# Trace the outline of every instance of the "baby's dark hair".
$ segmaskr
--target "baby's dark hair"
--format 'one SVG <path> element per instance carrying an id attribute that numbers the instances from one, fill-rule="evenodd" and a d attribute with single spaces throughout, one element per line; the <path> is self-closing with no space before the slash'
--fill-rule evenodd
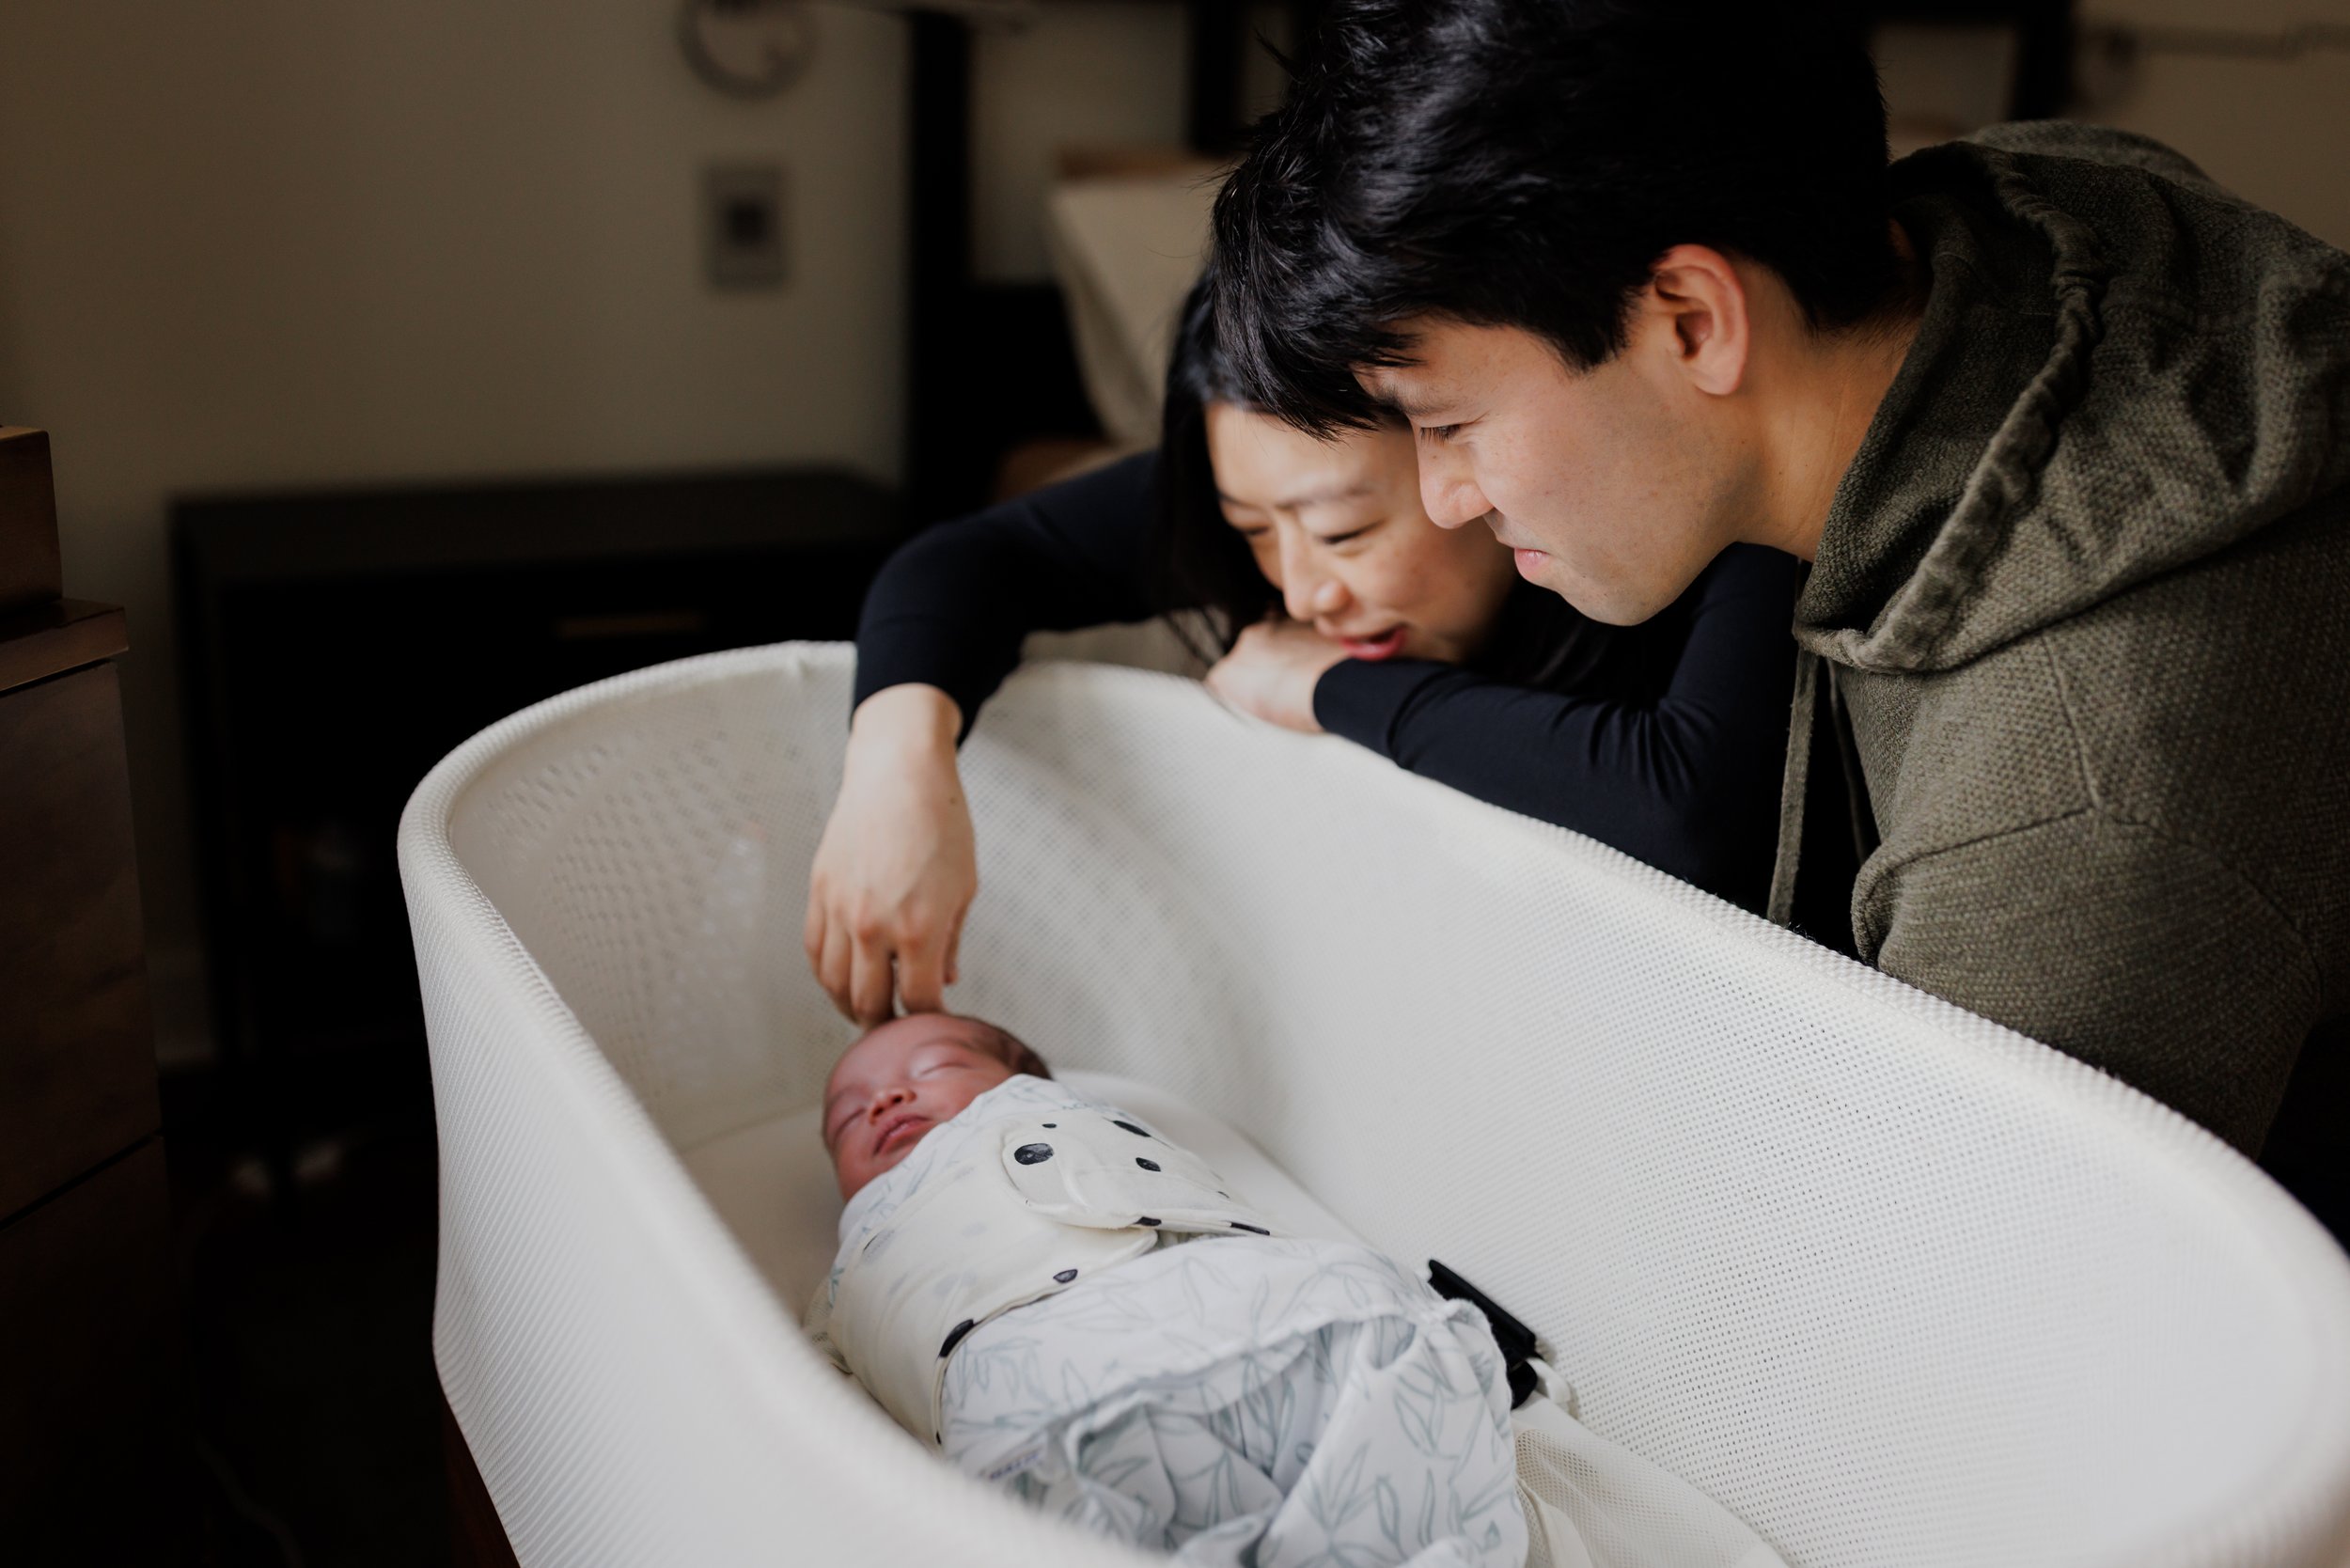
<path id="1" fill-rule="evenodd" d="M 1053 1077 L 1051 1068 L 1037 1052 L 1023 1041 L 997 1026 L 980 1019 L 968 1019 L 984 1032 L 978 1044 L 1004 1062 L 1016 1074 L 1023 1074 L 1045 1079 Z"/>

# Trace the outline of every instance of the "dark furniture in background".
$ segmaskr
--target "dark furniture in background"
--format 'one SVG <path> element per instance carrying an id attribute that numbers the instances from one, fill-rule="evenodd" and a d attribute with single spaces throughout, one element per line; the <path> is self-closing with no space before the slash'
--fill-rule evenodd
<path id="1" fill-rule="evenodd" d="M 1867 24 L 1889 22 L 2006 26 L 2016 35 L 2015 77 L 2007 114 L 2015 120 L 2060 117 L 2071 100 L 2076 32 L 2074 0 L 1863 0 L 1858 8 Z"/>
<path id="2" fill-rule="evenodd" d="M 170 1560 L 181 1510 L 173 1504 L 182 1420 L 174 1341 L 167 1198 L 116 658 L 128 645 L 120 608 L 62 598 L 48 437 L 39 431 L 0 428 L 0 1558 L 46 1564 L 155 1563 Z"/>
<path id="3" fill-rule="evenodd" d="M 1053 282 L 1000 282 L 979 279 L 973 266 L 972 181 L 973 24 L 961 16 L 920 13 L 910 18 L 910 275 L 907 517 L 917 525 L 955 515 L 984 504 L 1005 453 L 1031 438 L 1100 437 L 1100 429 L 1083 389 L 1061 290 Z M 1187 21 L 1185 141 L 1193 150 L 1217 157 L 1237 149 L 1247 124 L 1242 86 L 1246 52 L 1255 47 L 1255 7 L 1241 0 L 1180 0 Z M 1292 35 L 1301 39 L 1325 0 L 1287 0 Z"/>
<path id="4" fill-rule="evenodd" d="M 172 513 L 175 580 L 210 979 L 227 1094 L 268 1164 L 273 1190 L 287 1196 L 298 1148 L 397 1098 L 421 1104 L 426 1082 L 417 984 L 393 851 L 398 816 L 410 792 L 439 758 L 476 730 L 539 699 L 606 676 L 689 654 L 781 640 L 851 636 L 866 584 L 899 536 L 894 498 L 873 483 L 841 472 L 773 470 L 673 478 L 186 499 Z"/>
<path id="5" fill-rule="evenodd" d="M 974 274 L 971 193 L 972 23 L 960 16 L 918 13 L 912 16 L 908 450 L 908 517 L 919 525 L 983 505 L 1007 451 L 1035 438 L 1099 437 L 1101 431 L 1083 392 L 1061 290 L 1052 282 L 990 282 Z M 2068 99 L 2073 46 L 2073 0 L 1833 0 L 1863 34 L 1884 21 L 2012 26 L 2017 35 L 2017 75 L 2010 113 L 2018 119 L 2056 116 Z M 1241 0 L 1179 0 L 1187 19 L 1185 140 L 1193 150 L 1215 158 L 1237 152 L 1246 138 L 1248 106 L 1243 100 L 1244 65 L 1262 8 Z M 1291 37 L 1303 45 L 1328 0 L 1284 0 Z"/>

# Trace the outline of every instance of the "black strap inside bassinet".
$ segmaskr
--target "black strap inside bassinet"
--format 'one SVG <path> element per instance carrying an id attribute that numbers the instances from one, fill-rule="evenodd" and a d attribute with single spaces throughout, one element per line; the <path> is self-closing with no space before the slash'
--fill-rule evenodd
<path id="1" fill-rule="evenodd" d="M 1512 1409 L 1522 1406 L 1536 1389 L 1537 1375 L 1529 1361 L 1539 1354 L 1533 1331 L 1451 1269 L 1432 1258 L 1428 1263 L 1431 1287 L 1446 1299 L 1465 1301 L 1479 1308 L 1486 1317 L 1505 1362 Z"/>

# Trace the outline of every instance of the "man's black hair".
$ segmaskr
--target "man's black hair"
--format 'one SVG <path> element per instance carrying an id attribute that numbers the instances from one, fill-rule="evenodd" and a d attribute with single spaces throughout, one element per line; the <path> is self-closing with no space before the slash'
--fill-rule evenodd
<path id="1" fill-rule="evenodd" d="M 1246 400 L 1310 431 L 1365 425 L 1377 416 L 1355 371 L 1409 359 L 1398 321 L 1424 315 L 1528 330 L 1546 339 L 1578 370 L 1605 362 L 1623 346 L 1628 307 L 1667 249 L 1696 243 L 1767 266 L 1786 282 L 1816 331 L 1853 326 L 1878 313 L 1898 275 L 1888 227 L 1884 101 L 1863 35 L 1841 4 L 1747 0 L 1339 0 L 1311 39 L 1287 102 L 1268 118 L 1214 206 L 1220 346 Z"/>

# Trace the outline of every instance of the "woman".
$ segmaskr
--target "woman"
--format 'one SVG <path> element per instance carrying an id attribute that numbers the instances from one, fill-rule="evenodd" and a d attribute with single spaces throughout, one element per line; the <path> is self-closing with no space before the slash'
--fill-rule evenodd
<path id="1" fill-rule="evenodd" d="M 1481 528 L 1439 530 L 1421 508 L 1412 434 L 1400 423 L 1322 441 L 1240 402 L 1215 350 L 1204 279 L 1187 301 L 1168 381 L 1161 448 L 923 533 L 894 555 L 871 587 L 860 622 L 854 714 L 840 792 L 815 861 L 804 939 L 818 978 L 844 1012 L 864 1023 L 940 1007 L 977 878 L 972 827 L 957 773 L 956 747 L 984 701 L 1017 663 L 1024 635 L 1204 608 L 1219 632 L 1208 685 L 1233 705 L 1291 729 L 1337 732 L 1471 795 L 1586 834 L 1747 907 L 1759 906 L 1769 881 L 1794 659 L 1788 630 L 1800 569 L 1782 553 L 1734 545 L 1668 611 L 1635 628 L 1603 627 L 1515 575 L 1512 557 Z"/>

